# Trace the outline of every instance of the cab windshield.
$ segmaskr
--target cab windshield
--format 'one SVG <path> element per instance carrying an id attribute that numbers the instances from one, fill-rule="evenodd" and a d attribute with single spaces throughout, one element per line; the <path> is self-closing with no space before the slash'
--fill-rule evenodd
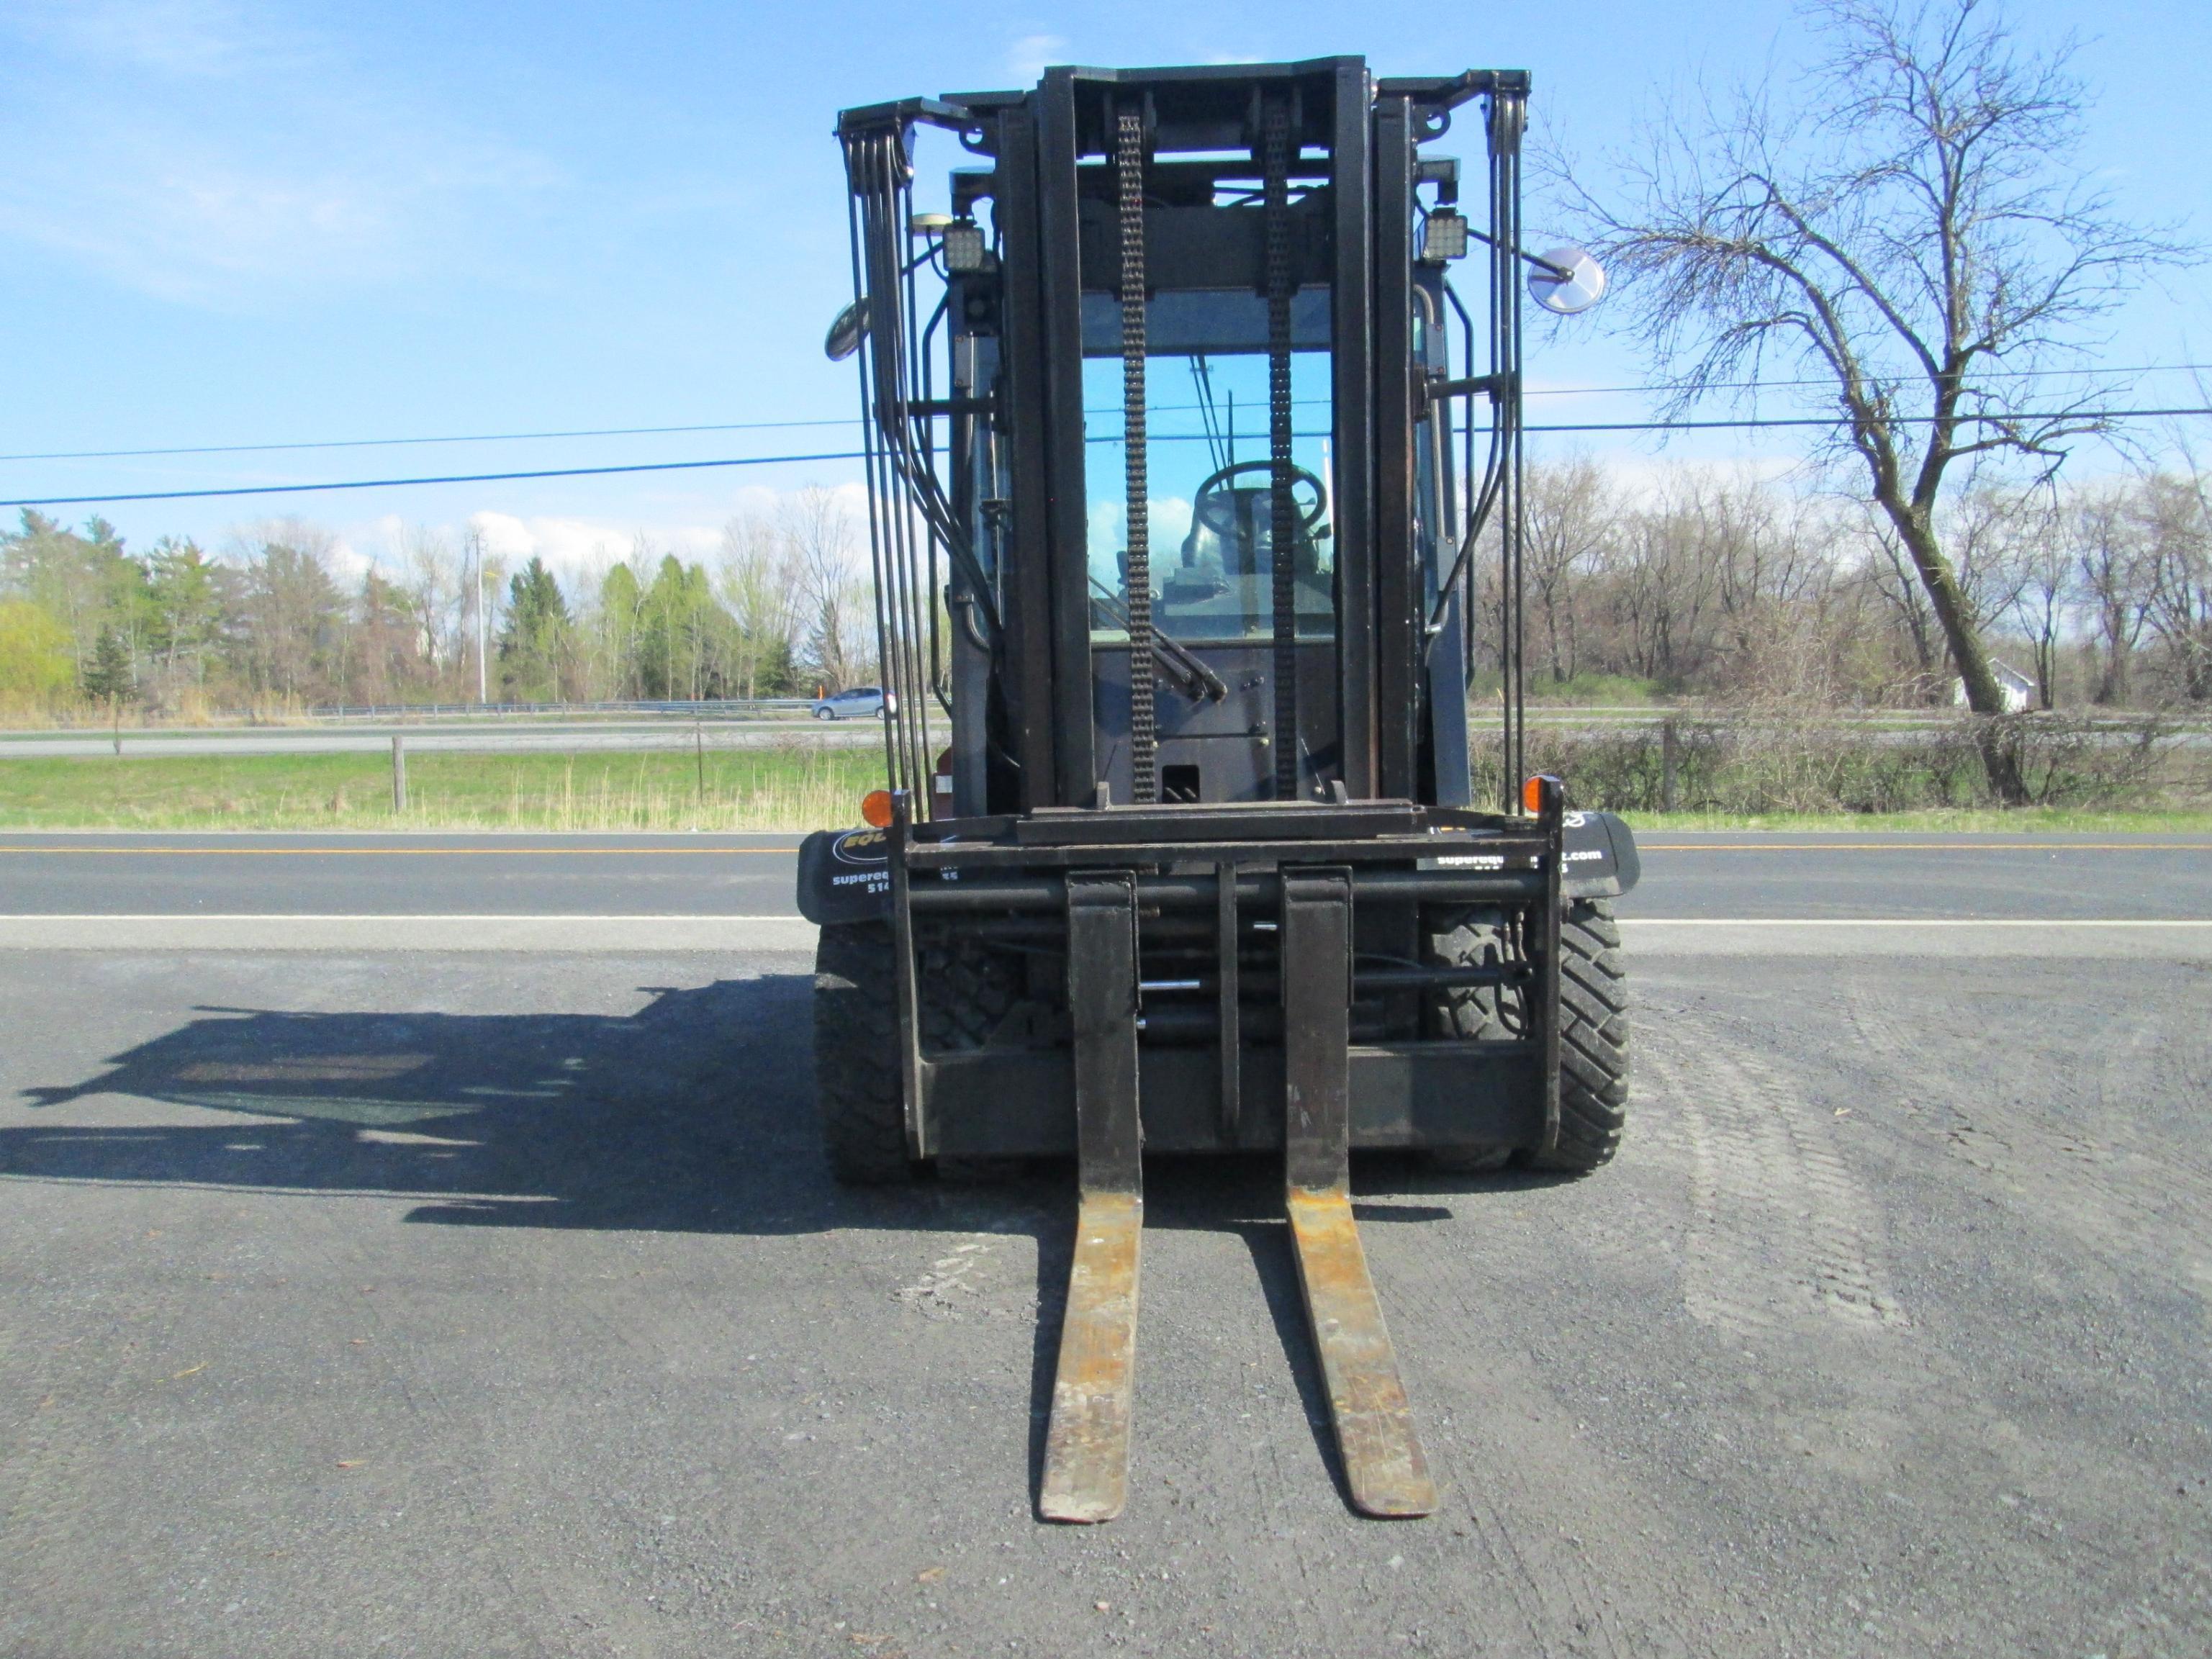
<path id="1" fill-rule="evenodd" d="M 1183 641 L 1232 641 L 1272 637 L 1275 556 L 1264 310 L 1253 295 L 1163 295 L 1149 306 L 1146 431 L 1153 623 L 1160 632 Z M 1085 295 L 1084 386 L 1088 560 L 1094 642 L 1127 640 L 1126 465 L 1118 307 L 1109 295 Z M 1330 638 L 1334 632 L 1329 354 L 1322 345 L 1291 351 L 1293 532 L 1291 541 L 1298 636 Z M 1327 339 L 1327 294 L 1309 289 L 1297 295 L 1293 337 Z M 1189 302 L 1218 298 L 1211 315 Z M 1200 316 L 1200 327 L 1173 314 L 1177 308 Z"/>

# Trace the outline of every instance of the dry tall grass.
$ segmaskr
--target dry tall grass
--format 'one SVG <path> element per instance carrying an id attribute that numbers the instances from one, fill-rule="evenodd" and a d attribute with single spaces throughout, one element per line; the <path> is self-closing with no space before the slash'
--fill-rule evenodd
<path id="1" fill-rule="evenodd" d="M 1959 718 L 1923 726 L 1875 727 L 1822 714 L 1769 709 L 1620 727 L 1531 726 L 1528 740 L 1528 768 L 1564 777 L 1572 805 L 1627 811 L 1675 811 L 1730 815 L 1893 813 L 1996 808 L 1980 744 L 1988 733 L 2012 750 L 2037 807 L 2146 811 L 2200 809 L 2212 803 L 2212 757 L 2204 736 L 2147 715 L 2109 721 L 2050 714 Z M 1498 744 L 1478 739 L 1474 754 L 1477 800 L 1498 799 L 1504 786 Z M 1674 780 L 1668 787 L 1666 731 L 1674 732 Z"/>

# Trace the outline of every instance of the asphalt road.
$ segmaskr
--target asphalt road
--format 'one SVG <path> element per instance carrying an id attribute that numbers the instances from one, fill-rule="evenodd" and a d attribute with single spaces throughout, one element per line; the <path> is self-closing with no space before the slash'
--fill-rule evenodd
<path id="1" fill-rule="evenodd" d="M 60 834 L 0 833 L 0 915 L 620 916 L 793 916 L 794 836 L 555 836 Z M 1644 883 L 1620 907 L 1630 919 L 2099 919 L 2212 921 L 2212 836 L 2114 835 L 2005 836 L 1664 831 L 1645 837 Z"/>
<path id="2" fill-rule="evenodd" d="M 2042 927 L 2040 918 L 2206 919 L 2208 847 L 2014 851 L 1652 851 L 1636 908 L 1678 932 L 1638 965 L 1636 1114 L 1620 1159 L 1588 1181 L 1443 1177 L 1387 1159 L 1359 1168 L 1362 1231 L 1447 1508 L 1426 1522 L 1362 1522 L 1344 1508 L 1272 1174 L 1263 1164 L 1151 1169 L 1132 1506 L 1108 1528 L 1045 1528 L 1030 1517 L 1073 1206 L 1067 1172 L 869 1195 L 836 1189 L 813 1152 L 806 958 L 797 951 L 306 951 L 320 916 L 380 902 L 392 917 L 558 905 L 604 916 L 774 914 L 789 901 L 783 854 L 624 850 L 452 854 L 96 853 L 7 836 L 0 912 L 131 915 L 173 904 L 292 913 L 293 948 L 8 950 L 0 973 L 0 1653 L 13 1655 L 1322 1654 L 2200 1656 L 2212 1647 L 2212 971 L 2184 929 Z M 1951 911 L 1877 957 L 1832 941 L 1914 901 Z M 1697 945 L 1723 923 L 1763 924 L 1786 948 L 1751 955 Z M 1960 940 L 2027 921 L 2035 952 L 1994 957 Z"/>

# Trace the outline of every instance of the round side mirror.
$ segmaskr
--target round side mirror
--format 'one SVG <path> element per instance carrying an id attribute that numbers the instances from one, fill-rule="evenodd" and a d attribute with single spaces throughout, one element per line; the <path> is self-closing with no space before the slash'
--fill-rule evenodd
<path id="1" fill-rule="evenodd" d="M 1567 246 L 1550 250 L 1542 256 L 1542 263 L 1532 265 L 1527 280 L 1529 294 L 1538 306 L 1556 314 L 1572 316 L 1587 311 L 1602 299 L 1607 290 L 1606 271 L 1588 252 L 1577 246 Z"/>
<path id="2" fill-rule="evenodd" d="M 861 299 L 854 301 L 839 313 L 825 337 L 823 347 L 827 357 L 833 362 L 841 362 L 854 355 L 867 333 L 869 324 L 867 301 Z"/>

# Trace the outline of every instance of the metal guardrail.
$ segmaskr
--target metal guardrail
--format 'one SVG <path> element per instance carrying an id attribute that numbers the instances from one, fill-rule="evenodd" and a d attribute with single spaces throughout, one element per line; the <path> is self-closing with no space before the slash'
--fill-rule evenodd
<path id="1" fill-rule="evenodd" d="M 610 701 L 580 702 L 421 703 L 317 706 L 276 712 L 250 709 L 214 711 L 188 722 L 165 719 L 125 722 L 125 731 L 265 727 L 369 721 L 404 723 L 416 720 L 555 720 L 628 717 L 661 718 L 692 721 L 706 719 L 739 720 L 805 714 L 817 700 L 803 698 Z M 79 721 L 62 718 L 43 731 L 99 732 L 112 730 L 111 718 L 104 715 Z"/>
<path id="2" fill-rule="evenodd" d="M 732 718 L 804 712 L 812 707 L 813 698 L 741 699 L 635 701 L 555 703 L 484 703 L 324 706 L 301 711 L 298 718 L 318 721 L 401 720 L 410 719 L 527 718 L 555 720 L 604 716 L 653 716 L 694 720 L 708 718 Z"/>
<path id="3" fill-rule="evenodd" d="M 813 697 L 699 700 L 636 700 L 565 702 L 434 703 L 328 705 L 279 713 L 247 710 L 217 712 L 188 722 L 163 720 L 124 723 L 125 733 L 186 732 L 226 729 L 281 730 L 286 727 L 428 722 L 545 723 L 623 719 L 694 723 L 704 720 L 738 722 L 805 715 L 813 707 Z M 1863 708 L 1797 713 L 1680 705 L 1549 705 L 1530 702 L 1526 715 L 1531 727 L 1574 727 L 1622 732 L 1674 726 L 1684 731 L 1716 726 L 1741 729 L 1814 725 L 1896 731 L 1939 729 L 1971 717 L 1951 708 Z M 2150 720 L 2177 734 L 2212 731 L 2212 718 L 2179 709 L 2129 711 L 2068 708 L 2053 716 L 2078 725 L 2132 731 Z M 9 736 L 104 734 L 113 729 L 109 719 L 9 730 Z M 1480 712 L 1492 705 L 1478 697 L 1472 705 Z"/>

